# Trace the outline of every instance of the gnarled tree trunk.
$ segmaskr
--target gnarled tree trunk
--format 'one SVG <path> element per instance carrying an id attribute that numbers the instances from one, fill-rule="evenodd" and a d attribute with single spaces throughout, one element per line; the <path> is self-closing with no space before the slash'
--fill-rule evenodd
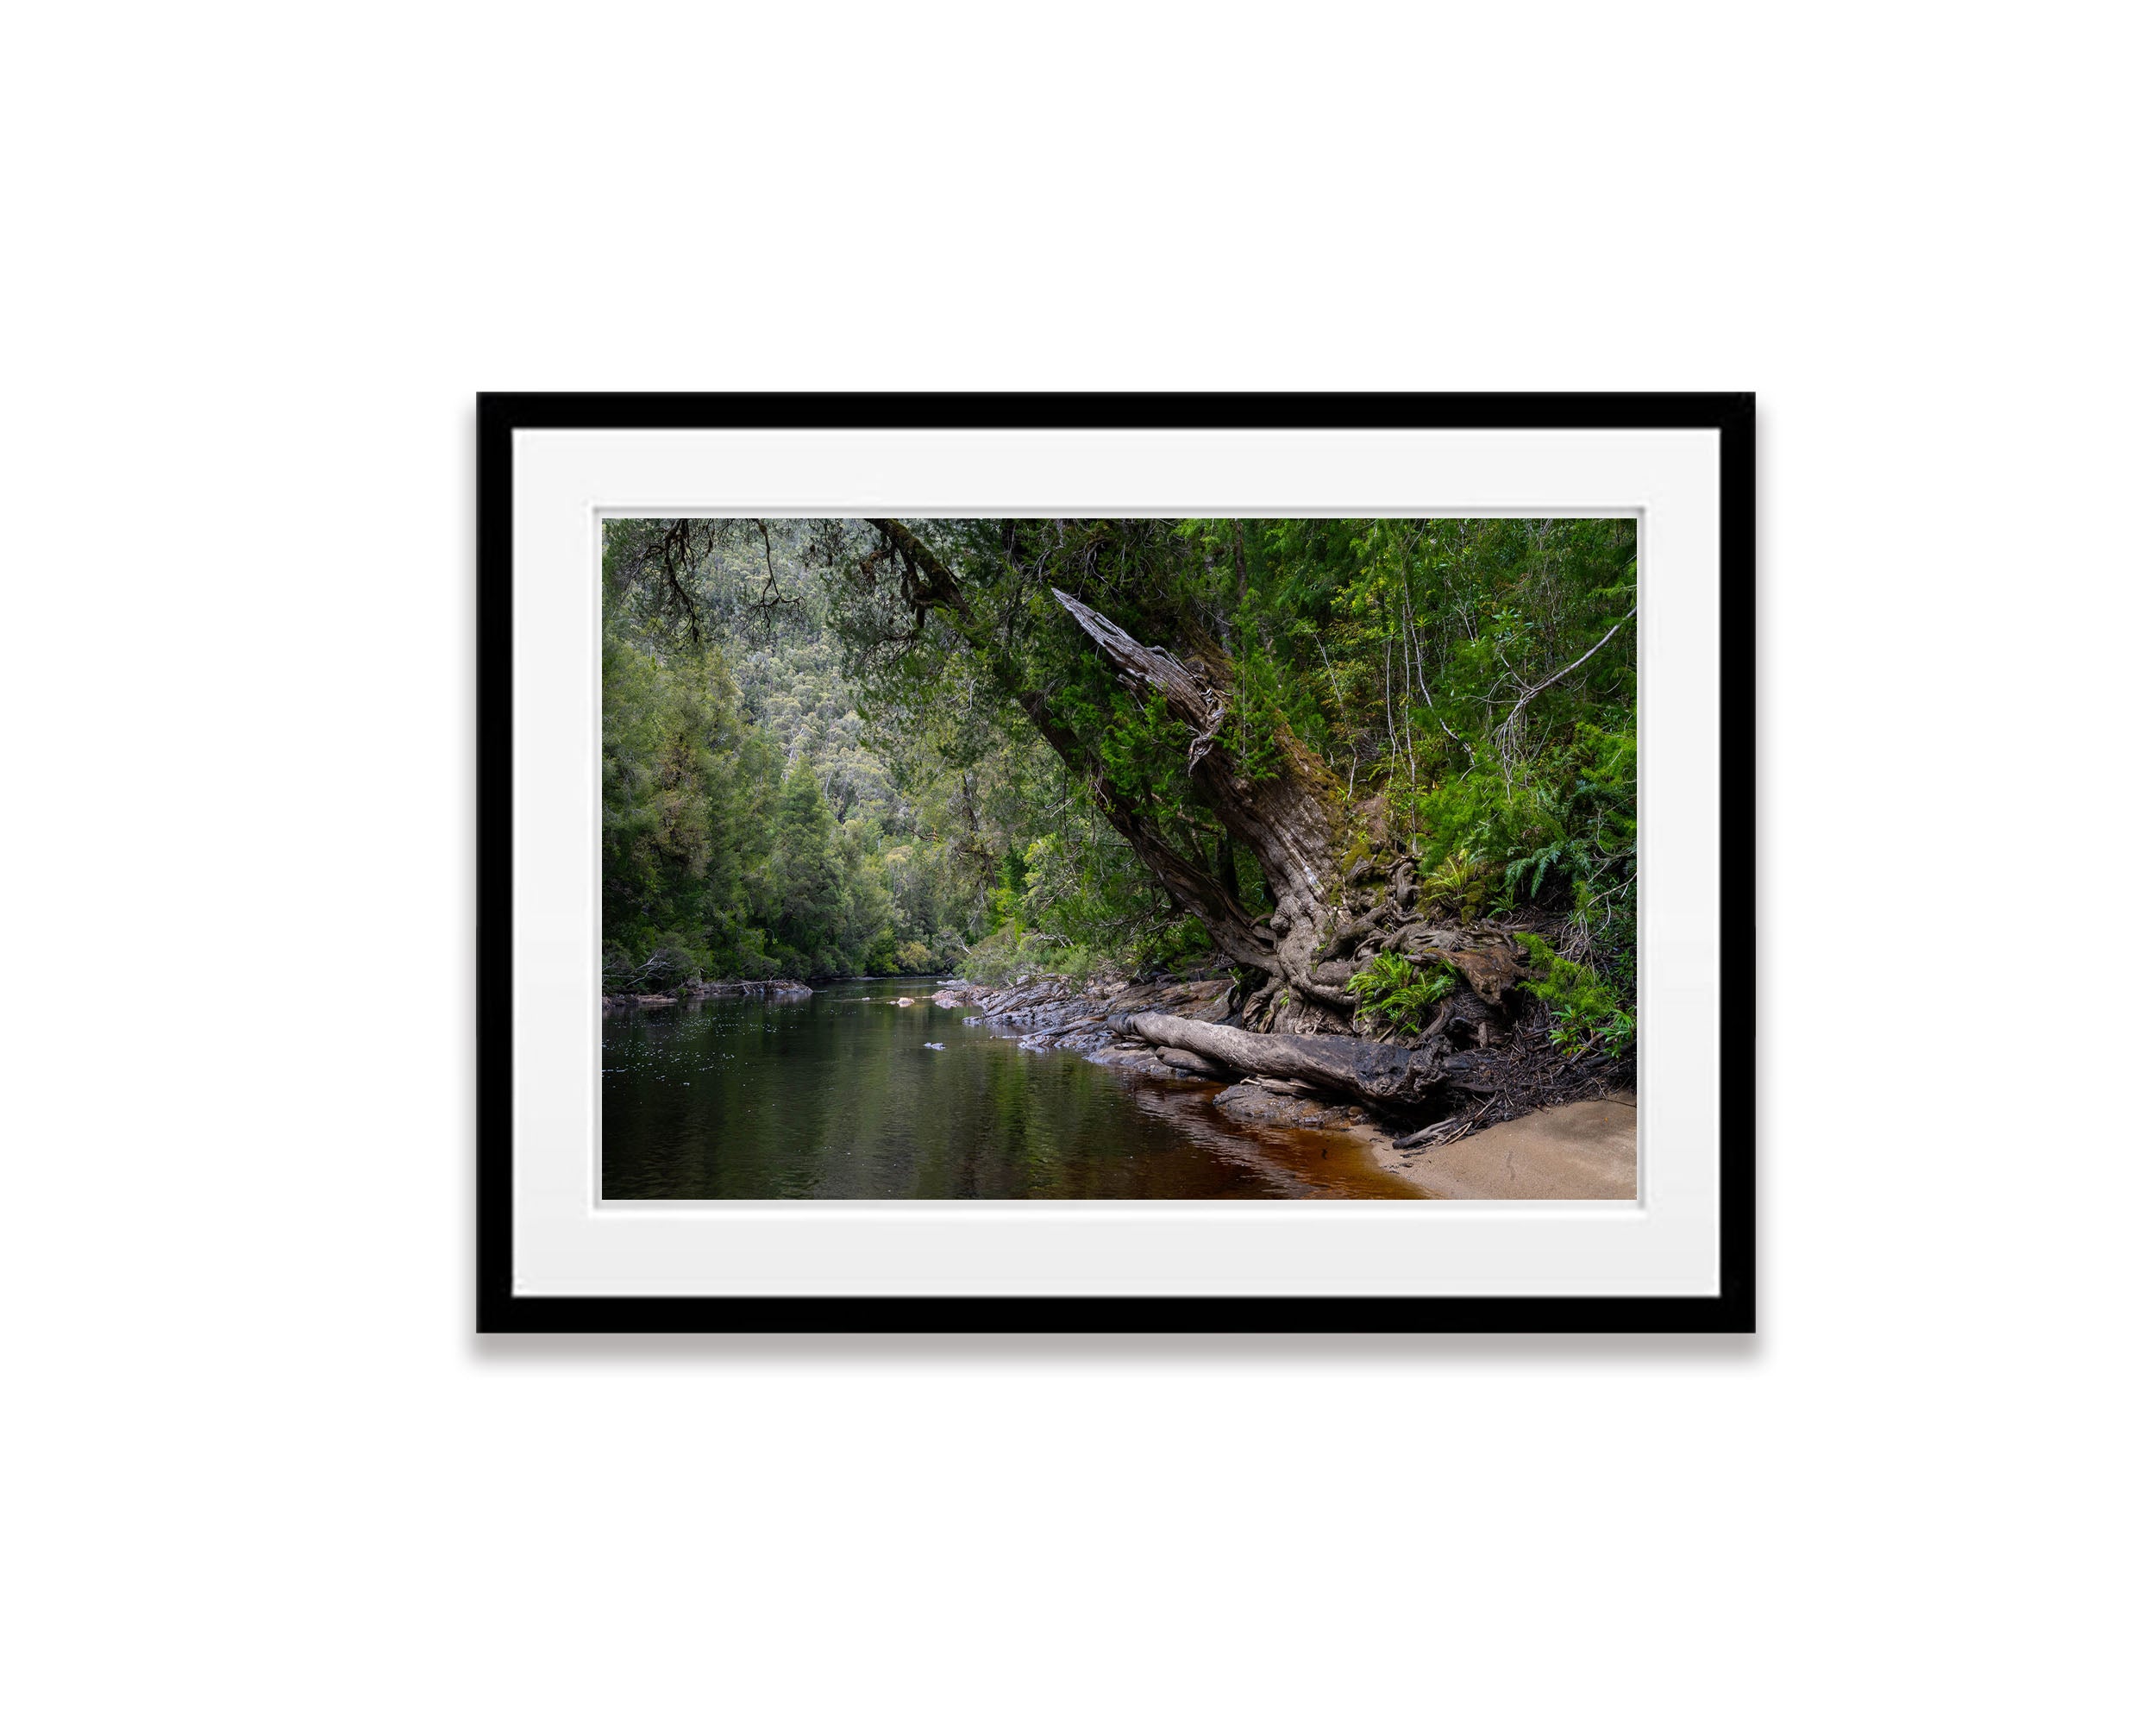
<path id="1" fill-rule="evenodd" d="M 1400 952 L 1413 923 L 1413 866 L 1405 856 L 1376 856 L 1350 872 L 1343 865 L 1353 836 L 1341 785 L 1322 760 L 1285 728 L 1269 737 L 1267 769 L 1251 774 L 1220 735 L 1229 718 L 1229 668 L 1210 641 L 1194 645 L 1195 666 L 1162 647 L 1149 646 L 1072 594 L 1054 587 L 1053 595 L 1133 693 L 1158 699 L 1189 734 L 1188 768 L 1195 794 L 1258 862 L 1275 905 L 1262 920 L 1240 904 L 1231 867 L 1183 854 L 1146 812 L 1114 791 L 1094 751 L 1056 716 L 1046 692 L 1029 687 L 993 628 L 976 614 L 965 589 L 934 551 L 901 521 L 874 518 L 883 545 L 862 564 L 865 576 L 893 561 L 917 621 L 931 608 L 944 616 L 1090 792 L 1104 815 L 1181 910 L 1200 919 L 1220 953 L 1266 979 L 1243 1007 L 1245 1025 L 1318 1032 L 1353 1031 L 1358 1002 L 1344 987 L 1357 957 L 1382 944 Z M 1464 943 L 1451 932 L 1405 946 L 1412 963 L 1449 964 L 1493 1006 L 1516 971 L 1509 942 Z M 1357 877 L 1376 872 L 1351 906 Z M 1281 1010 L 1290 990 L 1297 1005 L 1291 1013 Z"/>
<path id="2" fill-rule="evenodd" d="M 1146 646 L 1076 598 L 1057 588 L 1054 595 L 1112 664 L 1124 684 L 1139 695 L 1158 694 L 1169 714 L 1190 730 L 1189 768 L 1195 791 L 1232 836 L 1256 856 L 1277 906 L 1264 933 L 1222 888 L 1206 907 L 1177 896 L 1231 953 L 1245 943 L 1270 945 L 1256 966 L 1345 1025 L 1353 1023 L 1354 997 L 1311 975 L 1315 955 L 1345 909 L 1338 858 L 1342 845 L 1340 787 L 1324 763 L 1290 733 L 1273 738 L 1280 757 L 1275 768 L 1257 777 L 1246 775 L 1218 736 L 1228 712 L 1226 698 L 1204 674 L 1162 649 Z M 1222 941 L 1213 919 L 1232 906 L 1234 921 L 1250 932 L 1248 940 Z"/>

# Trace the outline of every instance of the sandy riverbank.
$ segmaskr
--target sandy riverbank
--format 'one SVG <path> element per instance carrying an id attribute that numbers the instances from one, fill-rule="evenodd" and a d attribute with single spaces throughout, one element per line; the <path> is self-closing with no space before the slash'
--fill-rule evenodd
<path id="1" fill-rule="evenodd" d="M 1633 1200 L 1637 1195 L 1636 1109 L 1629 1095 L 1580 1101 L 1504 1122 L 1449 1145 L 1406 1151 L 1396 1147 L 1388 1135 L 1372 1127 L 1353 1128 L 1380 1167 L 1408 1181 L 1431 1197 L 1444 1199 Z"/>

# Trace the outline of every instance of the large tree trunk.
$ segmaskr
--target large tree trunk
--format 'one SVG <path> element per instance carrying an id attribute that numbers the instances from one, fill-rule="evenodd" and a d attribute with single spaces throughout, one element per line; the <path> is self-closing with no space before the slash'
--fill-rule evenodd
<path id="1" fill-rule="evenodd" d="M 1284 973 L 1275 950 L 1282 944 L 1276 929 L 1251 918 L 1218 869 L 1185 856 L 1147 815 L 1115 794 L 1086 743 L 1056 718 L 1045 692 L 1028 687 L 993 628 L 976 612 L 964 587 L 936 552 L 900 520 L 869 518 L 885 543 L 862 564 L 865 575 L 887 560 L 896 560 L 902 594 L 918 618 L 931 608 L 944 617 L 1089 792 L 1103 814 L 1180 909 L 1201 921 L 1216 948 L 1233 962 L 1280 978 Z M 1225 715 L 1225 704 L 1196 697 L 1217 718 Z M 1113 629 L 1081 605 L 1077 610 Z M 1322 842 L 1313 851 L 1320 859 L 1326 852 Z M 1059 594 L 1068 606 L 1078 603 Z"/>
<path id="2" fill-rule="evenodd" d="M 1338 783 L 1321 761 L 1290 733 L 1272 738 L 1279 757 L 1275 768 L 1258 779 L 1245 775 L 1218 736 L 1228 715 L 1227 700 L 1202 674 L 1162 649 L 1144 646 L 1110 619 L 1057 588 L 1054 594 L 1135 693 L 1160 695 L 1169 712 L 1192 731 L 1188 765 L 1195 790 L 1234 837 L 1252 851 L 1277 906 L 1270 921 L 1271 953 L 1259 966 L 1344 1026 L 1351 1025 L 1357 1004 L 1351 995 L 1312 975 L 1315 957 L 1345 908 L 1340 868 L 1342 799 Z M 1238 919 L 1251 922 L 1237 906 Z"/>
<path id="3" fill-rule="evenodd" d="M 1044 695 L 1022 690 L 1017 699 L 1040 733 L 1091 793 L 1104 815 L 1181 910 L 1200 919 L 1218 950 L 1236 963 L 1274 972 L 1277 967 L 1273 953 L 1276 937 L 1271 929 L 1255 921 L 1242 907 L 1235 893 L 1220 878 L 1183 855 L 1154 824 L 1113 794 L 1080 740 L 1052 716 Z"/>
<path id="4" fill-rule="evenodd" d="M 1282 730 L 1269 739 L 1273 760 L 1267 772 L 1248 775 L 1219 737 L 1229 717 L 1225 662 L 1194 668 L 1165 649 L 1144 645 L 1105 616 L 1059 588 L 1055 597 L 1114 668 L 1119 681 L 1141 697 L 1158 694 L 1171 716 L 1190 730 L 1188 767 L 1195 794 L 1257 860 L 1275 904 L 1271 915 L 1262 921 L 1243 908 L 1223 869 L 1184 855 L 1144 812 L 1120 797 L 1106 782 L 1092 751 L 1056 719 L 1045 693 L 1026 686 L 993 630 L 975 613 L 966 591 L 942 560 L 904 523 L 872 518 L 885 546 L 863 563 L 863 574 L 895 559 L 906 598 L 918 618 L 932 608 L 948 619 L 1084 783 L 1109 821 L 1181 909 L 1200 920 L 1218 950 L 1269 979 L 1244 1015 L 1304 1029 L 1351 1030 L 1358 1002 L 1341 985 L 1345 966 L 1326 976 L 1313 974 L 1327 961 L 1345 957 L 1369 933 L 1378 908 L 1403 910 L 1411 890 L 1404 882 L 1395 888 L 1397 900 L 1351 920 L 1340 858 L 1346 846 L 1344 797 L 1326 766 L 1293 734 Z M 1283 991 L 1291 989 L 1300 1007 L 1282 1016 Z M 1218 659 L 1218 649 L 1202 643 L 1196 650 Z"/>

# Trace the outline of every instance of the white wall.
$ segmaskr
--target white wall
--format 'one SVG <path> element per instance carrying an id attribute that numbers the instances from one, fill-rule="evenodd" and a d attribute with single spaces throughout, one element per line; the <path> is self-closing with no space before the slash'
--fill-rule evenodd
<path id="1" fill-rule="evenodd" d="M 2145 651 L 2149 635 L 2147 15 L 2114 8 L 1544 8 L 1527 14 L 1140 6 L 907 17 L 896 9 L 48 9 L 11 22 L 4 142 L 7 877 L 4 1527 L 5 1711 L 30 1719 L 1603 1719 L 2115 1717 L 2146 1702 L 2147 1274 Z M 1763 394 L 1764 1334 L 1758 1342 L 477 1343 L 469 1333 L 472 392 L 592 387 L 1757 387 Z"/>

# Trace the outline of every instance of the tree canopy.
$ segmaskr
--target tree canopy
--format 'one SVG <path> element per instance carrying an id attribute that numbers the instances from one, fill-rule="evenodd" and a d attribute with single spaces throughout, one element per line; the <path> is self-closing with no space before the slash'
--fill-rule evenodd
<path id="1" fill-rule="evenodd" d="M 1332 953 L 1371 871 L 1404 869 L 1424 901 L 1467 928 L 1495 921 L 1540 945 L 1539 981 L 1584 1036 L 1627 1032 L 1633 948 L 1636 541 L 1631 519 L 612 520 L 605 555 L 605 932 L 609 985 L 666 986 L 694 976 L 1229 963 L 1345 1025 L 1387 991 Z"/>

